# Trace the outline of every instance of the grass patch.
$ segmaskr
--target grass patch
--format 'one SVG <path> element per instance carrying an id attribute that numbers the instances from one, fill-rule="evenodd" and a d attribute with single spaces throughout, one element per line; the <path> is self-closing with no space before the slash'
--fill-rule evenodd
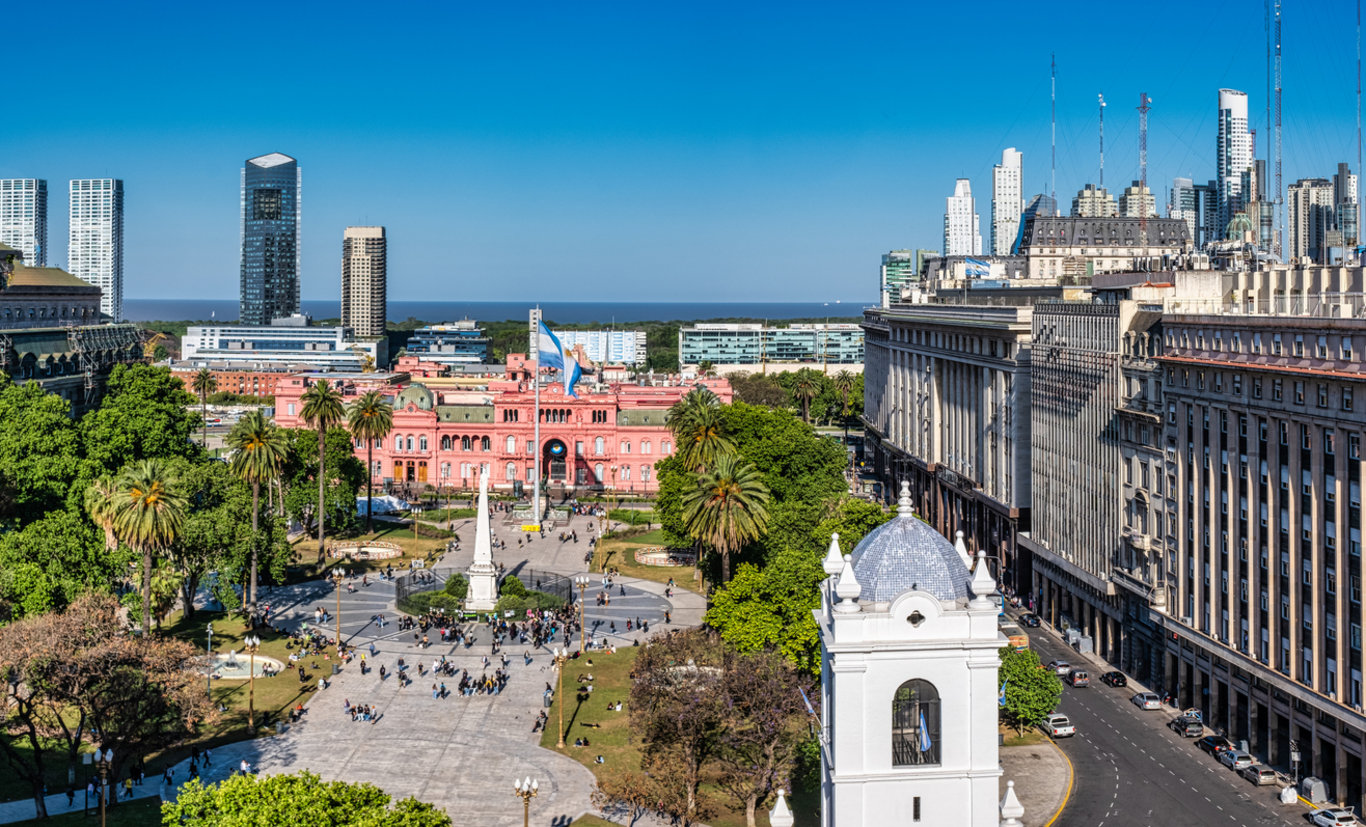
<path id="1" fill-rule="evenodd" d="M 329 557 L 318 563 L 316 537 L 304 537 L 294 543 L 294 552 L 287 570 L 286 584 L 290 584 L 319 579 L 339 563 L 357 573 L 374 573 L 392 567 L 396 571 L 408 569 L 413 560 L 421 560 L 428 568 L 445 552 L 447 539 L 452 535 L 443 529 L 419 525 L 419 537 L 415 538 L 412 526 L 381 522 L 377 520 L 375 533 L 362 534 L 350 539 L 357 541 L 374 540 L 398 544 L 404 552 L 400 557 L 379 560 L 363 560 L 341 561 Z"/>
<path id="2" fill-rule="evenodd" d="M 665 584 L 672 578 L 675 582 L 675 587 L 697 592 L 702 588 L 701 581 L 696 580 L 696 566 L 667 567 L 663 566 L 648 566 L 637 563 L 634 557 L 634 550 L 645 547 L 658 547 L 664 545 L 662 531 L 657 530 L 626 538 L 612 537 L 601 540 L 596 546 L 592 569 L 599 572 L 614 568 L 623 575 Z"/>
<path id="3" fill-rule="evenodd" d="M 144 827 L 161 823 L 161 801 L 159 797 L 154 796 L 149 798 L 135 799 L 131 801 L 118 802 L 107 809 L 106 816 L 108 827 Z M 98 823 L 98 806 L 92 816 L 77 812 L 55 815 L 43 820 L 35 819 L 11 823 L 17 825 L 44 825 L 44 827 L 88 827 L 93 823 Z M 77 802 L 83 797 L 83 792 L 78 792 Z M 146 783 L 152 783 L 150 778 Z"/>
<path id="4" fill-rule="evenodd" d="M 1017 735 L 1014 729 L 1009 727 L 1004 727 L 999 730 L 1003 736 L 1002 747 L 1030 746 L 1044 743 L 1046 739 L 1041 732 L 1031 728 L 1024 731 L 1023 735 Z"/>
<path id="5" fill-rule="evenodd" d="M 620 523 L 631 526 L 638 526 L 642 525 L 648 528 L 656 522 L 655 513 L 651 510 L 643 510 L 619 508 L 608 511 L 608 519 Z"/>
<path id="6" fill-rule="evenodd" d="M 620 827 L 614 823 L 607 821 L 592 815 L 585 815 L 571 823 L 570 827 Z"/>
<path id="7" fill-rule="evenodd" d="M 443 523 L 453 520 L 469 519 L 476 516 L 477 510 L 473 508 L 440 508 L 442 509 L 425 510 L 421 513 L 419 519 L 424 522 Z"/>

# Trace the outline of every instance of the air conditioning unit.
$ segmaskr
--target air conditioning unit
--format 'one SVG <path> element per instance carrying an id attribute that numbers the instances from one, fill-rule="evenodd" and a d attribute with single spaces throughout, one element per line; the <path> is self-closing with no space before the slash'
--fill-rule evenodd
<path id="1" fill-rule="evenodd" d="M 1188 616 L 1183 616 L 1180 618 L 1180 622 L 1188 627 L 1193 625 L 1192 617 Z"/>

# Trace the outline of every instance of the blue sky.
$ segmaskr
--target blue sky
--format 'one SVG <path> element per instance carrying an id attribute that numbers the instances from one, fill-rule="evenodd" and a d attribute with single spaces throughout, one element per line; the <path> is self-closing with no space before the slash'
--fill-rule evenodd
<path id="1" fill-rule="evenodd" d="M 1263 4 L 1223 2 L 1123 4 L 917 3 L 337 3 L 270 4 L 26 3 L 7 9 L 9 116 L 0 132 L 0 176 L 48 178 L 51 263 L 65 265 L 67 178 L 119 176 L 126 187 L 125 295 L 134 298 L 237 297 L 240 170 L 245 158 L 277 150 L 297 157 L 303 169 L 303 298 L 336 299 L 342 229 L 349 224 L 384 224 L 390 237 L 390 298 L 401 300 L 874 300 L 879 255 L 896 247 L 940 247 L 944 201 L 958 176 L 971 178 L 987 236 L 991 169 L 1006 145 L 1023 150 L 1028 193 L 1049 187 L 1049 53 L 1058 63 L 1058 195 L 1061 202 L 1097 175 L 1096 93 L 1106 95 L 1106 185 L 1115 192 L 1137 175 L 1137 98 L 1150 93 L 1149 181 L 1161 203 L 1172 176 L 1213 177 L 1216 91 L 1223 85 L 1248 91 L 1260 158 L 1267 143 Z M 1284 19 L 1284 179 L 1331 174 L 1337 160 L 1355 162 L 1355 3 L 1297 2 Z"/>

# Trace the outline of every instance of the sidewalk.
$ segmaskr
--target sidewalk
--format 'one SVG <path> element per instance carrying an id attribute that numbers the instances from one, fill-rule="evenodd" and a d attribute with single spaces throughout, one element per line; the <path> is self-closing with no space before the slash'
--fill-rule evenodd
<path id="1" fill-rule="evenodd" d="M 1044 827 L 1066 802 L 1072 785 L 1074 770 L 1059 748 L 1047 741 L 1034 745 L 1000 748 L 1000 760 L 1004 772 L 999 783 L 999 796 L 1004 797 L 1008 781 L 1014 781 L 1016 794 L 1024 810 L 1023 820 L 1025 827 Z"/>

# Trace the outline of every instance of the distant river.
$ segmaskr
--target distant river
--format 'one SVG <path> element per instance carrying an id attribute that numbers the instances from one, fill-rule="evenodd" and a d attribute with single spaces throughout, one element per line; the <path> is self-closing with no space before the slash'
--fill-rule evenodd
<path id="1" fill-rule="evenodd" d="M 541 304 L 544 318 L 549 322 L 580 324 L 624 325 L 634 322 L 744 318 L 781 320 L 801 318 L 839 318 L 861 317 L 864 304 L 856 302 L 746 302 L 742 303 L 552 302 Z M 389 301 L 387 314 L 391 322 L 402 322 L 410 317 L 430 323 L 448 322 L 466 318 L 483 321 L 527 320 L 531 304 L 520 302 Z M 202 321 L 235 322 L 238 317 L 238 302 L 234 300 L 194 299 L 124 299 L 124 313 L 129 321 Z M 302 301 L 302 311 L 316 319 L 339 318 L 340 301 Z"/>

